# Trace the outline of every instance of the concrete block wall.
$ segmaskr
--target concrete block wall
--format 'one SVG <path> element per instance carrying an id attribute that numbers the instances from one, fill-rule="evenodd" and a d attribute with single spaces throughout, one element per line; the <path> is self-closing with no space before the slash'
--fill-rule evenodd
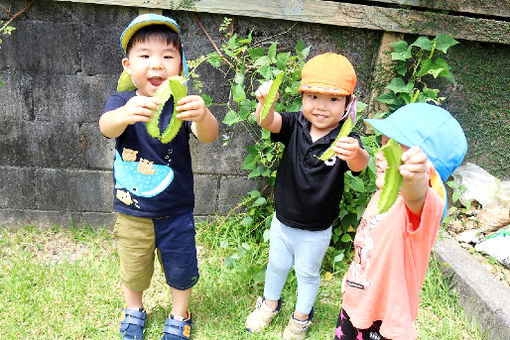
<path id="1" fill-rule="evenodd" d="M 0 73 L 4 86 L 0 91 L 0 226 L 12 227 L 29 223 L 44 225 L 77 223 L 111 227 L 114 220 L 112 209 L 112 181 L 113 141 L 101 136 L 97 123 L 106 100 L 115 90 L 123 56 L 118 43 L 120 34 L 130 21 L 139 14 L 139 8 L 69 2 L 39 1 L 12 22 L 16 29 L 10 37 L 2 37 L 4 41 L 0 48 Z M 510 71 L 510 45 L 462 41 L 450 50 L 446 58 L 457 81 L 456 86 L 438 78 L 435 86 L 446 99 L 443 104 L 460 122 L 467 136 L 469 148 L 466 160 L 479 164 L 499 178 L 508 180 L 508 141 L 510 137 L 510 109 L 507 102 L 510 92 L 507 82 Z M 245 36 L 252 32 L 253 40 L 267 48 L 273 41 L 277 41 L 279 50 L 293 50 L 299 39 L 303 39 L 305 46 L 311 46 L 310 56 L 332 50 L 347 56 L 356 68 L 358 79 L 356 93 L 361 101 L 368 103 L 372 87 L 380 86 L 373 80 L 374 64 L 383 32 L 372 30 L 256 18 L 234 17 L 235 32 Z M 246 153 L 245 146 L 251 143 L 250 136 L 239 127 L 232 128 L 220 123 L 220 136 L 214 143 L 204 145 L 192 140 L 191 144 L 195 177 L 196 217 L 226 213 L 239 203 L 239 198 L 251 190 L 263 188 L 263 181 L 249 180 L 241 165 Z M 164 14 L 175 18 L 182 28 L 186 54 L 190 60 L 215 50 L 190 12 L 164 10 Z M 221 123 L 226 113 L 229 89 L 227 78 L 232 78 L 204 63 L 198 70 L 204 85 L 203 92 L 209 94 L 215 103 L 210 109 Z M 224 43 L 218 28 L 225 16 L 198 13 L 201 22 L 218 46 Z M 0 0 L 0 4 L 15 14 L 28 3 L 22 0 Z M 0 20 L 7 21 L 9 16 L 0 7 Z M 223 135 L 231 137 L 230 144 L 223 146 Z M 405 36 L 411 43 L 417 36 Z"/>
<path id="2" fill-rule="evenodd" d="M 95 225 L 112 227 L 114 220 L 112 209 L 112 181 L 113 141 L 101 136 L 97 123 L 107 97 L 115 91 L 116 81 L 121 71 L 122 53 L 118 45 L 119 35 L 126 26 L 139 12 L 139 8 L 45 1 L 40 1 L 13 22 L 16 29 L 11 36 L 5 38 L 0 50 L 0 75 L 5 86 L 0 91 L 0 214 L 0 225 L 11 227 L 28 223 L 68 225 L 71 220 L 76 224 L 88 223 Z M 195 214 L 199 217 L 226 213 L 239 202 L 239 198 L 254 189 L 261 189 L 265 183 L 259 180 L 247 180 L 247 174 L 241 167 L 250 138 L 245 131 L 220 124 L 220 136 L 216 142 L 205 145 L 191 140 L 195 178 L 196 204 Z M 255 25 L 255 40 L 274 36 L 282 48 L 292 48 L 302 36 L 306 45 L 313 45 L 312 54 L 335 49 L 336 45 L 324 33 L 319 25 L 304 25 L 292 31 L 294 23 L 281 21 L 276 26 L 272 21 L 236 18 L 236 30 L 248 32 Z M 176 19 L 182 27 L 187 58 L 192 59 L 213 51 L 213 47 L 189 12 L 164 12 Z M 226 111 L 229 86 L 222 73 L 205 64 L 199 70 L 204 84 L 203 92 L 211 95 L 216 104 L 210 108 L 221 123 Z M 357 35 L 360 42 L 368 47 L 362 54 L 352 48 L 352 58 L 370 63 L 376 50 L 378 32 L 340 29 Z M 217 28 L 224 16 L 200 15 L 201 21 L 220 46 L 222 42 Z M 26 5 L 26 1 L 15 0 L 0 2 L 14 14 Z M 359 88 L 363 97 L 368 93 L 369 75 L 361 75 Z M 223 146 L 222 135 L 229 135 L 233 141 L 227 146 Z M 1 20 L 9 19 L 0 11 Z M 277 35 L 287 30 L 288 34 L 281 37 Z M 344 53 L 351 53 L 348 47 Z"/>

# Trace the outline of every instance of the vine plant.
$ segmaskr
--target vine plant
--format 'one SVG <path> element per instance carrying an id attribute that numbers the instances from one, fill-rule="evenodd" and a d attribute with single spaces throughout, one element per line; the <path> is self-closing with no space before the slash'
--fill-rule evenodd
<path id="1" fill-rule="evenodd" d="M 220 32 L 224 32 L 225 40 L 223 45 L 214 52 L 189 62 L 190 72 L 195 87 L 201 92 L 202 85 L 200 78 L 194 70 L 205 61 L 223 73 L 230 84 L 229 94 L 228 111 L 222 123 L 232 127 L 240 126 L 251 136 L 253 144 L 246 146 L 248 153 L 242 165 L 243 169 L 249 171 L 248 178 L 259 177 L 265 178 L 273 188 L 278 162 L 283 151 L 283 145 L 270 141 L 270 133 L 258 127 L 253 114 L 257 105 L 254 93 L 261 83 L 275 78 L 279 71 L 284 71 L 283 81 L 280 87 L 280 97 L 274 109 L 279 112 L 290 112 L 299 111 L 301 107 L 301 97 L 299 91 L 301 69 L 310 52 L 310 47 L 305 47 L 303 41 L 299 40 L 293 51 L 279 51 L 277 41 L 266 44 L 253 42 L 251 31 L 245 38 L 231 31 L 232 20 L 226 17 L 220 27 Z M 444 99 L 438 96 L 439 89 L 429 88 L 427 76 L 443 77 L 456 84 L 446 62 L 442 57 L 450 47 L 459 43 L 447 35 L 439 35 L 434 38 L 420 37 L 410 45 L 404 40 L 393 43 L 392 59 L 397 76 L 386 87 L 389 91 L 379 96 L 377 100 L 388 105 L 389 111 L 377 113 L 375 117 L 381 117 L 408 103 L 429 101 L 439 104 Z M 353 235 L 365 208 L 376 189 L 375 184 L 376 173 L 374 155 L 379 149 L 379 135 L 361 135 L 362 142 L 371 157 L 367 168 L 358 177 L 346 172 L 344 195 L 340 208 L 340 214 L 333 224 L 332 248 L 328 251 L 325 263 L 330 271 L 335 271 L 335 264 L 343 259 L 345 254 L 352 248 Z M 238 215 L 240 226 L 250 229 L 266 242 L 273 210 L 272 192 L 263 196 L 257 191 L 251 191 L 241 204 L 247 209 Z M 239 251 L 228 258 L 234 260 L 243 254 Z M 358 103 L 358 113 L 365 109 L 365 103 Z M 224 144 L 228 144 L 231 138 L 225 135 Z M 211 99 L 204 95 L 206 103 L 211 104 Z M 262 235 L 260 227 L 267 229 Z M 354 129 L 360 131 L 362 127 L 358 126 Z"/>

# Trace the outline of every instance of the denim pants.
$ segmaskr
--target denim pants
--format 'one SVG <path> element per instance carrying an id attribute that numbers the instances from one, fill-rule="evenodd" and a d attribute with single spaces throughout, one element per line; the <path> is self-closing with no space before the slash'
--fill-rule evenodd
<path id="1" fill-rule="evenodd" d="M 290 227 L 282 223 L 273 215 L 270 231 L 270 240 L 269 259 L 266 274 L 264 292 L 264 297 L 269 300 L 280 300 L 281 293 L 289 272 L 293 265 L 297 279 L 297 294 L 296 311 L 305 314 L 309 314 L 314 304 L 318 291 L 320 283 L 320 272 L 321 264 L 329 244 L 332 232 L 332 227 L 322 231 L 309 231 Z"/>

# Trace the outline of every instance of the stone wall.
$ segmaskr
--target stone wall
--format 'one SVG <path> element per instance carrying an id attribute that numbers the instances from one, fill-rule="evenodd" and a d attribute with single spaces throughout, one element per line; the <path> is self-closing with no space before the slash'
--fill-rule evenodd
<path id="1" fill-rule="evenodd" d="M 139 12 L 138 8 L 46 1 L 40 1 L 13 22 L 16 29 L 11 36 L 5 38 L 0 50 L 0 73 L 4 86 L 0 92 L 0 224 L 9 227 L 27 223 L 52 224 L 86 223 L 111 227 L 114 219 L 112 212 L 112 181 L 113 141 L 101 136 L 97 123 L 107 97 L 115 91 L 116 81 L 121 71 L 122 54 L 118 42 L 120 33 Z M 471 160 L 486 159 L 489 166 L 508 154 L 510 112 L 504 98 L 510 98 L 507 83 L 479 78 L 485 62 L 493 61 L 492 75 L 508 75 L 509 47 L 504 45 L 462 42 L 451 50 L 449 57 L 459 85 L 455 88 L 445 83 L 447 98 L 446 106 L 469 128 L 466 132 L 472 149 Z M 252 28 L 254 40 L 270 42 L 276 40 L 280 49 L 292 49 L 301 37 L 311 48 L 311 55 L 328 51 L 336 51 L 346 55 L 357 68 L 359 81 L 356 91 L 361 100 L 367 102 L 370 94 L 373 65 L 382 33 L 371 30 L 238 17 L 234 19 L 236 33 L 247 34 Z M 192 141 L 192 150 L 196 189 L 196 216 L 205 216 L 226 213 L 239 202 L 239 197 L 264 184 L 259 181 L 248 179 L 241 166 L 250 137 L 242 130 L 221 124 L 218 141 L 205 145 Z M 181 25 L 187 58 L 193 59 L 213 51 L 213 47 L 189 12 L 164 11 Z M 215 104 L 210 109 L 221 122 L 227 110 L 224 104 L 228 99 L 228 85 L 222 73 L 205 64 L 198 69 L 204 84 L 203 92 L 211 95 Z M 223 15 L 197 14 L 218 45 L 222 43 L 218 28 Z M 27 3 L 20 0 L 0 2 L 14 14 Z M 485 122 L 493 118 L 489 125 L 478 126 L 472 122 L 474 116 L 482 115 Z M 481 130 L 492 145 L 490 156 L 484 142 L 478 139 Z M 495 98 L 486 90 L 497 87 L 499 92 Z M 223 135 L 232 137 L 230 144 L 223 146 Z M 462 65 L 463 55 L 476 65 Z M 508 174 L 503 165 L 496 164 L 495 170 Z M 485 83 L 475 85 L 470 82 L 476 76 Z M 487 101 L 476 99 L 481 88 Z M 0 9 L 0 20 L 9 19 Z M 476 112 L 472 113 L 471 102 Z"/>

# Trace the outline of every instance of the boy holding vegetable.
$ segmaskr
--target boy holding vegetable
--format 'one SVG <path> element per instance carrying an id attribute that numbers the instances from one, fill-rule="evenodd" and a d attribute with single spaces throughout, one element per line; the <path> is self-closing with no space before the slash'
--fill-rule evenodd
<path id="1" fill-rule="evenodd" d="M 181 37 L 181 30 L 173 19 L 154 14 L 145 14 L 134 19 L 121 35 L 120 42 L 126 57 L 122 61 L 124 71 L 118 83 L 118 92 L 109 98 L 99 122 L 101 133 L 107 137 L 116 139 L 113 174 L 114 184 L 114 206 L 117 216 L 114 232 L 117 239 L 120 262 L 120 278 L 127 306 L 122 311 L 120 334 L 125 339 L 142 339 L 146 316 L 142 300 L 144 290 L 149 287 L 154 268 L 155 248 L 163 268 L 172 297 L 172 309 L 166 320 L 162 339 L 190 339 L 192 320 L 188 307 L 191 295 L 191 288 L 197 283 L 199 276 L 195 243 L 193 177 L 189 144 L 189 134 L 193 133 L 200 142 L 207 143 L 214 141 L 218 132 L 218 124 L 200 96 L 187 95 L 175 103 L 171 97 L 160 112 L 158 127 L 162 130 L 169 129 L 172 114 L 183 122 L 176 136 L 170 141 L 158 140 L 149 135 L 146 125 L 162 103 L 153 95 L 167 78 L 178 75 L 187 76 L 187 67 Z"/>
<path id="2" fill-rule="evenodd" d="M 368 163 L 368 153 L 363 149 L 358 135 L 354 133 L 339 139 L 335 145 L 333 157 L 324 161 L 318 157 L 331 145 L 350 113 L 355 115 L 354 90 L 357 81 L 354 69 L 346 57 L 332 53 L 325 53 L 308 60 L 302 70 L 301 84 L 299 89 L 302 94 L 302 110 L 297 113 L 279 113 L 274 111 L 274 102 L 265 117 L 261 121 L 261 112 L 270 88 L 271 82 L 263 83 L 256 92 L 258 104 L 255 114 L 260 126 L 271 132 L 272 141 L 284 143 L 285 148 L 277 173 L 275 188 L 275 211 L 270 230 L 270 246 L 263 299 L 259 296 L 256 308 L 247 318 L 245 326 L 250 333 L 260 333 L 281 309 L 281 292 L 291 267 L 295 268 L 298 289 L 296 307 L 283 334 L 284 339 L 304 339 L 314 315 L 313 307 L 320 283 L 319 273 L 322 261 L 330 241 L 333 221 L 339 215 L 339 204 L 342 197 L 344 184 L 344 173 L 349 170 L 356 174 L 365 169 Z"/>
<path id="3" fill-rule="evenodd" d="M 427 103 L 414 103 L 402 107 L 385 119 L 366 119 L 366 123 L 382 134 L 382 144 L 386 145 L 389 139 L 397 141 L 396 148 L 402 148 L 401 165 L 388 162 L 380 151 L 376 156 L 376 185 L 380 190 L 374 194 L 363 215 L 354 240 L 355 256 L 342 282 L 343 299 L 334 339 L 346 340 L 359 339 L 387 339 L 404 340 L 415 339 L 417 335 L 412 324 L 417 315 L 419 295 L 425 276 L 431 251 L 441 220 L 446 214 L 447 205 L 445 188 L 442 184 L 461 163 L 467 150 L 466 139 L 458 122 L 444 109 Z M 389 167 L 397 168 L 403 179 L 396 201 L 386 212 L 379 213 L 379 207 L 387 205 L 380 197 L 397 182 L 390 174 L 394 172 Z"/>

